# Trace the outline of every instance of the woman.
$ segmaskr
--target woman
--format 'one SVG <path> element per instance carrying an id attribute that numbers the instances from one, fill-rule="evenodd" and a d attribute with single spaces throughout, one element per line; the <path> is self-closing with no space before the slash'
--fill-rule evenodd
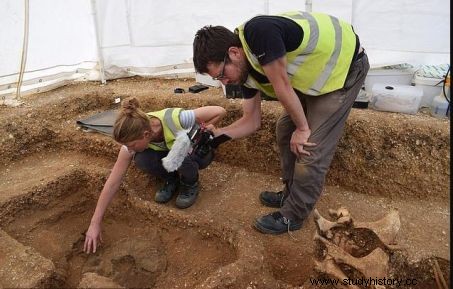
<path id="1" fill-rule="evenodd" d="M 161 178 L 165 180 L 165 184 L 155 195 L 155 201 L 159 203 L 167 203 L 180 185 L 181 190 L 176 200 L 176 207 L 181 208 L 190 207 L 196 200 L 198 193 L 198 170 L 207 167 L 213 159 L 213 152 L 209 151 L 202 154 L 190 154 L 185 158 L 176 172 L 169 172 L 163 167 L 162 160 L 168 153 L 173 145 L 178 132 L 191 129 L 194 125 L 203 123 L 211 128 L 226 114 L 225 109 L 219 106 L 207 106 L 190 110 L 184 110 L 180 108 L 169 108 L 154 112 L 144 113 L 140 108 L 140 104 L 136 98 L 127 98 L 122 103 L 122 107 L 114 125 L 113 136 L 115 140 L 123 145 L 120 150 L 115 164 L 101 192 L 98 202 L 85 238 L 84 249 L 86 253 L 95 252 L 101 238 L 101 224 L 103 216 L 109 204 L 118 190 L 124 176 L 130 163 L 133 159 L 137 167 L 143 171 Z"/>

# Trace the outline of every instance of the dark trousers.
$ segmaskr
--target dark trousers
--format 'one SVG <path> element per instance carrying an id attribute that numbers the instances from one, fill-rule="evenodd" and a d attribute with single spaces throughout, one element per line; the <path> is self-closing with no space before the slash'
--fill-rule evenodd
<path id="1" fill-rule="evenodd" d="M 287 197 L 280 211 L 287 218 L 298 221 L 302 221 L 308 217 L 322 193 L 326 175 L 329 168 L 344 127 L 344 125 L 356 98 L 363 84 L 369 68 L 368 58 L 366 54 L 352 63 L 345 84 L 344 88 L 324 95 L 316 96 L 311 96 L 298 93 L 299 98 L 303 107 L 312 134 L 307 141 L 318 144 L 313 147 L 303 147 L 310 152 L 311 156 L 303 155 L 297 161 L 295 156 L 290 149 L 290 141 L 292 134 L 296 127 L 288 114 L 284 113 L 277 122 L 276 129 L 277 143 L 279 147 L 282 171 L 282 178 L 285 184 L 284 192 Z"/>
<path id="2" fill-rule="evenodd" d="M 204 156 L 202 157 L 195 154 L 187 156 L 177 171 L 178 172 L 167 172 L 162 163 L 162 158 L 166 157 L 169 151 L 157 151 L 149 148 L 142 152 L 137 152 L 134 157 L 135 163 L 138 168 L 146 173 L 153 175 L 168 181 L 174 180 L 180 178 L 181 182 L 188 185 L 194 185 L 198 180 L 198 171 L 207 167 L 212 161 L 215 153 L 212 150 Z"/>

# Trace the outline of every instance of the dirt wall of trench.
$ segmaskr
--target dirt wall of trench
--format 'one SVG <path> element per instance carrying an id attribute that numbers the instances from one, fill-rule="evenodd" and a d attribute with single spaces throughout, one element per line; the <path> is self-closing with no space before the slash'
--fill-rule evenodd
<path id="1" fill-rule="evenodd" d="M 425 114 L 409 115 L 379 112 L 368 109 L 353 109 L 348 119 L 325 183 L 352 189 L 357 192 L 390 197 L 407 195 L 421 197 L 426 194 L 442 198 L 448 195 L 450 174 L 450 130 L 449 121 L 439 120 Z M 68 139 L 80 137 L 75 124 L 75 120 L 104 110 L 117 108 L 118 104 L 112 103 L 115 97 L 137 96 L 145 110 L 156 110 L 168 107 L 176 107 L 193 108 L 206 105 L 222 105 L 228 112 L 221 125 L 229 124 L 241 116 L 241 100 L 237 99 L 231 100 L 224 98 L 220 89 L 212 88 L 198 94 L 173 94 L 173 88 L 191 85 L 193 80 L 164 80 L 133 78 L 109 82 L 107 86 L 100 86 L 95 83 L 77 83 L 49 92 L 29 97 L 32 103 L 39 104 L 39 108 L 32 108 L 26 105 L 20 108 L 2 108 L 7 116 L 9 110 L 14 109 L 18 112 L 1 121 L 0 130 L 4 132 L 1 137 L 0 156 L 5 162 L 42 149 L 50 150 L 56 146 L 67 146 Z M 262 125 L 259 131 L 247 138 L 232 141 L 220 147 L 217 152 L 217 161 L 246 168 L 251 171 L 279 175 L 280 171 L 277 147 L 275 143 L 275 124 L 283 109 L 277 101 L 262 101 Z M 99 153 L 112 158 L 116 157 L 116 148 L 114 142 L 110 146 L 100 149 Z M 80 150 L 88 150 L 97 144 L 89 143 Z"/>

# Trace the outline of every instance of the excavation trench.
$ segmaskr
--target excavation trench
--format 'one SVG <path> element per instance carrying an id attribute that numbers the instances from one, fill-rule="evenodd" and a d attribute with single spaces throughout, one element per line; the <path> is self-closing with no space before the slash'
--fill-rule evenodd
<path id="1" fill-rule="evenodd" d="M 12 180 L 7 173 L 1 177 L 6 190 L 16 191 L 16 196 L 1 204 L 1 229 L 22 245 L 30 247 L 40 255 L 54 264 L 54 270 L 39 281 L 39 287 L 59 287 L 76 288 L 84 281 L 83 285 L 108 284 L 102 277 L 120 286 L 131 288 L 174 288 L 181 286 L 191 288 L 222 288 L 226 285 L 239 289 L 245 284 L 254 284 L 259 288 L 283 288 L 288 285 L 297 286 L 310 283 L 310 278 L 329 276 L 319 275 L 313 270 L 314 260 L 319 252 L 313 253 L 313 242 L 308 233 L 296 235 L 297 240 L 291 240 L 289 236 L 266 238 L 243 229 L 241 211 L 229 220 L 223 220 L 222 204 L 210 211 L 211 199 L 216 194 L 203 188 L 206 200 L 200 202 L 198 211 L 187 212 L 174 209 L 173 204 L 159 205 L 152 202 L 152 195 L 160 183 L 131 167 L 120 191 L 107 212 L 103 224 L 103 243 L 95 254 L 86 255 L 82 250 L 85 232 L 95 207 L 98 193 L 101 189 L 108 171 L 109 162 L 75 153 L 55 152 L 43 158 L 39 155 L 32 155 L 9 167 L 7 171 L 23 171 L 23 187 L 18 187 L 4 180 Z M 445 277 L 449 275 L 449 260 L 429 256 L 415 263 L 407 259 L 407 252 L 400 251 L 391 255 L 391 277 L 404 280 L 413 278 L 418 284 L 406 288 L 425 288 L 435 286 L 433 267 L 436 259 Z M 238 188 L 243 190 L 253 186 L 244 178 L 240 169 L 215 163 L 210 174 L 222 177 L 217 189 L 223 194 L 230 194 Z M 370 251 L 379 246 L 374 235 L 362 235 L 364 250 Z M 358 279 L 364 277 L 344 264 L 343 270 Z M 51 174 L 39 173 L 38 167 L 45 167 Z M 223 182 L 229 183 L 229 191 L 223 186 Z M 88 160 L 96 161 L 96 165 L 89 165 Z M 309 222 L 307 230 L 312 232 L 312 226 Z M 2 279 L 2 285 L 9 285 Z M 364 205 L 358 200 L 357 206 Z M 20 279 L 27 276 L 15 276 Z M 214 182 L 208 187 L 215 187 Z"/>
<path id="2" fill-rule="evenodd" d="M 84 273 L 93 273 L 110 278 L 118 284 L 125 287 L 146 288 L 171 288 L 178 284 L 185 284 L 191 289 L 217 269 L 235 261 L 237 257 L 235 247 L 210 233 L 209 227 L 197 227 L 185 228 L 177 221 L 163 222 L 153 213 L 147 213 L 134 207 L 128 200 L 128 191 L 124 189 L 120 192 L 120 196 L 112 205 L 105 217 L 103 236 L 104 243 L 95 254 L 86 255 L 83 250 L 84 233 L 90 221 L 96 202 L 93 193 L 100 190 L 99 183 L 94 176 L 83 171 L 72 171 L 40 188 L 36 187 L 33 191 L 14 202 L 8 204 L 9 214 L 2 213 L 3 224 L 1 229 L 21 243 L 34 249 L 41 255 L 55 263 L 55 272 L 44 283 L 54 287 L 78 287 Z M 43 203 L 44 198 L 49 201 Z"/>
<path id="3" fill-rule="evenodd" d="M 111 283 L 130 288 L 289 288 L 301 286 L 305 288 L 330 288 L 309 283 L 314 278 L 325 277 L 314 270 L 314 261 L 317 257 L 313 237 L 315 228 L 312 216 L 306 220 L 302 229 L 290 235 L 270 236 L 259 234 L 252 227 L 255 218 L 273 211 L 259 203 L 258 196 L 261 191 L 282 189 L 274 132 L 275 123 L 282 110 L 276 102 L 262 102 L 263 124 L 261 130 L 254 135 L 219 148 L 215 162 L 200 174 L 201 191 L 196 203 L 185 211 L 176 209 L 173 200 L 164 205 L 153 203 L 153 194 L 162 183 L 141 173 L 132 165 L 103 222 L 103 242 L 96 253 L 88 255 L 82 252 L 85 232 L 90 222 L 99 194 L 114 163 L 119 145 L 107 136 L 82 132 L 75 124 L 76 120 L 109 109 L 117 108 L 113 102 L 114 97 L 137 96 L 146 110 L 156 110 L 166 107 L 192 107 L 220 104 L 229 112 L 222 124 L 229 124 L 240 115 L 240 101 L 222 99 L 220 91 L 211 89 L 196 95 L 173 96 L 173 87 L 185 87 L 189 83 L 181 81 L 130 79 L 110 82 L 105 87 L 89 84 L 76 84 L 41 95 L 31 96 L 26 105 L 15 109 L 1 108 L 0 128 L 3 132 L 0 142 L 0 158 L 5 161 L 0 167 L 0 287 L 93 287 L 97 284 L 104 288 Z M 448 123 L 425 117 L 352 110 L 327 179 L 326 186 L 317 208 L 324 216 L 328 210 L 347 206 L 357 221 L 378 221 L 390 208 L 398 208 L 401 218 L 401 232 L 397 242 L 404 249 L 390 256 L 393 277 L 417 279 L 419 284 L 403 288 L 436 288 L 433 267 L 436 260 L 448 284 L 450 260 L 449 134 Z M 360 277 L 353 269 L 345 266 L 344 271 Z"/>

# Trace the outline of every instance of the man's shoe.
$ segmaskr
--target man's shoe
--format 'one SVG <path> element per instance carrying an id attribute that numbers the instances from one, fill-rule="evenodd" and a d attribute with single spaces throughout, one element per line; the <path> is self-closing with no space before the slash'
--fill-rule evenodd
<path id="1" fill-rule="evenodd" d="M 158 203 L 166 203 L 171 200 L 172 197 L 176 191 L 178 186 L 179 181 L 176 179 L 174 180 L 167 180 L 164 185 L 160 190 L 156 192 L 154 200 Z"/>
<path id="2" fill-rule="evenodd" d="M 269 207 L 278 208 L 282 207 L 285 200 L 287 196 L 286 197 L 282 190 L 278 192 L 263 191 L 262 193 L 261 191 L 259 198 L 262 204 L 263 204 Z"/>
<path id="3" fill-rule="evenodd" d="M 181 184 L 181 191 L 178 196 L 175 204 L 177 208 L 183 209 L 187 208 L 193 205 L 195 202 L 197 198 L 199 190 L 199 186 L 197 181 L 195 184 L 190 185 L 182 183 Z"/>
<path id="4" fill-rule="evenodd" d="M 302 222 L 298 222 L 285 218 L 279 211 L 263 216 L 257 219 L 255 223 L 255 228 L 259 231 L 266 234 L 280 234 L 300 229 L 302 226 Z"/>

